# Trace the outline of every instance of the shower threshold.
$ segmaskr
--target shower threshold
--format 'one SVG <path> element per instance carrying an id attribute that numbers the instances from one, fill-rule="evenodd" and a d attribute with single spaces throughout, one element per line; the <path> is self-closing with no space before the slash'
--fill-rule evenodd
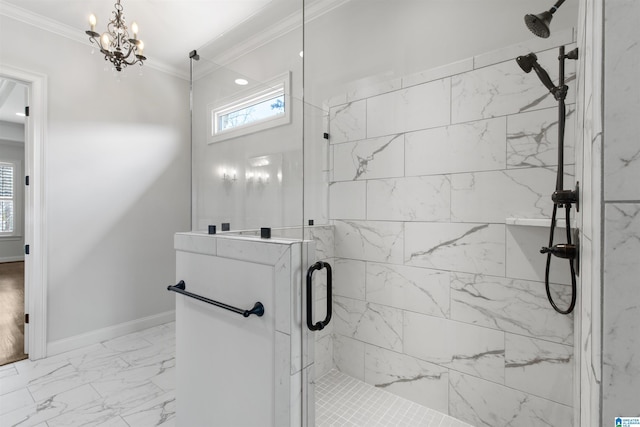
<path id="1" fill-rule="evenodd" d="M 316 401 L 316 427 L 394 427 L 398 426 L 417 427 L 472 427 L 471 425 L 439 412 L 428 408 L 363 382 L 340 372 L 334 369 L 317 380 L 315 385 Z"/>

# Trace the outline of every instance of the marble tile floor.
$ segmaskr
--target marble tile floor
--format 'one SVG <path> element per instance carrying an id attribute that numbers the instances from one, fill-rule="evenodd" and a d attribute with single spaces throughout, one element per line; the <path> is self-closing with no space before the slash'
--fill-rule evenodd
<path id="1" fill-rule="evenodd" d="M 316 427 L 401 427 L 471 427 L 470 425 L 444 414 L 420 405 L 358 380 L 336 370 L 332 370 L 316 381 Z"/>
<path id="2" fill-rule="evenodd" d="M 25 360 L 0 367 L 0 427 L 16 426 L 25 427 L 84 426 L 117 427 L 174 426 L 175 418 L 175 323 L 170 323 L 34 362 Z"/>
<path id="3" fill-rule="evenodd" d="M 38 361 L 25 360 L 0 367 L 0 427 L 48 427 L 65 426 L 118 427 L 175 426 L 175 323 L 169 323 Z M 316 387 L 316 427 L 345 426 L 387 427 L 391 426 L 432 427 L 470 427 L 467 424 L 384 391 L 334 370 L 318 380 Z"/>

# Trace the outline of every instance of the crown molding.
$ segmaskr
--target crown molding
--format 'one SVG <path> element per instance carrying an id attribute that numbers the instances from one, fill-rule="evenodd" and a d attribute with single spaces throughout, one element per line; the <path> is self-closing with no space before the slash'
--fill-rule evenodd
<path id="1" fill-rule="evenodd" d="M 87 46 L 96 47 L 88 39 L 84 31 L 59 22 L 50 18 L 32 12 L 3 0 L 0 0 L 0 14 L 7 17 L 55 34 Z M 189 75 L 184 71 L 163 62 L 148 59 L 144 65 L 149 67 L 185 80 L 189 80 Z"/>

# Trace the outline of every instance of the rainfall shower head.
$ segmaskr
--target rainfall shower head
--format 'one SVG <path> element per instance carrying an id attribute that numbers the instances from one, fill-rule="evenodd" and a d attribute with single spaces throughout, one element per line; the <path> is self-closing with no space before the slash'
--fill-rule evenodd
<path id="1" fill-rule="evenodd" d="M 554 6 L 548 11 L 543 12 L 539 14 L 526 14 L 524 20 L 526 25 L 533 34 L 539 37 L 544 38 L 548 38 L 550 35 L 550 31 L 549 26 L 552 19 L 553 15 L 558 8 L 563 4 L 565 0 L 558 0 Z"/>
<path id="2" fill-rule="evenodd" d="M 553 15 L 548 11 L 542 12 L 544 13 L 533 15 L 535 14 L 527 14 L 524 19 L 526 25 L 533 34 L 539 37 L 544 38 L 548 38 L 550 35 L 549 25 L 551 21 Z"/>

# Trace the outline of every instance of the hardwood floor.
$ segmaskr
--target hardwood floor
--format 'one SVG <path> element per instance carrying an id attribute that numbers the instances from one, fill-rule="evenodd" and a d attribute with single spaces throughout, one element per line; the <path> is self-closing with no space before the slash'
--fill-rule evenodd
<path id="1" fill-rule="evenodd" d="M 10 263 L 0 263 L 0 366 L 6 364 L 27 358 L 27 355 L 23 353 L 24 347 L 24 262 L 12 262 Z"/>

